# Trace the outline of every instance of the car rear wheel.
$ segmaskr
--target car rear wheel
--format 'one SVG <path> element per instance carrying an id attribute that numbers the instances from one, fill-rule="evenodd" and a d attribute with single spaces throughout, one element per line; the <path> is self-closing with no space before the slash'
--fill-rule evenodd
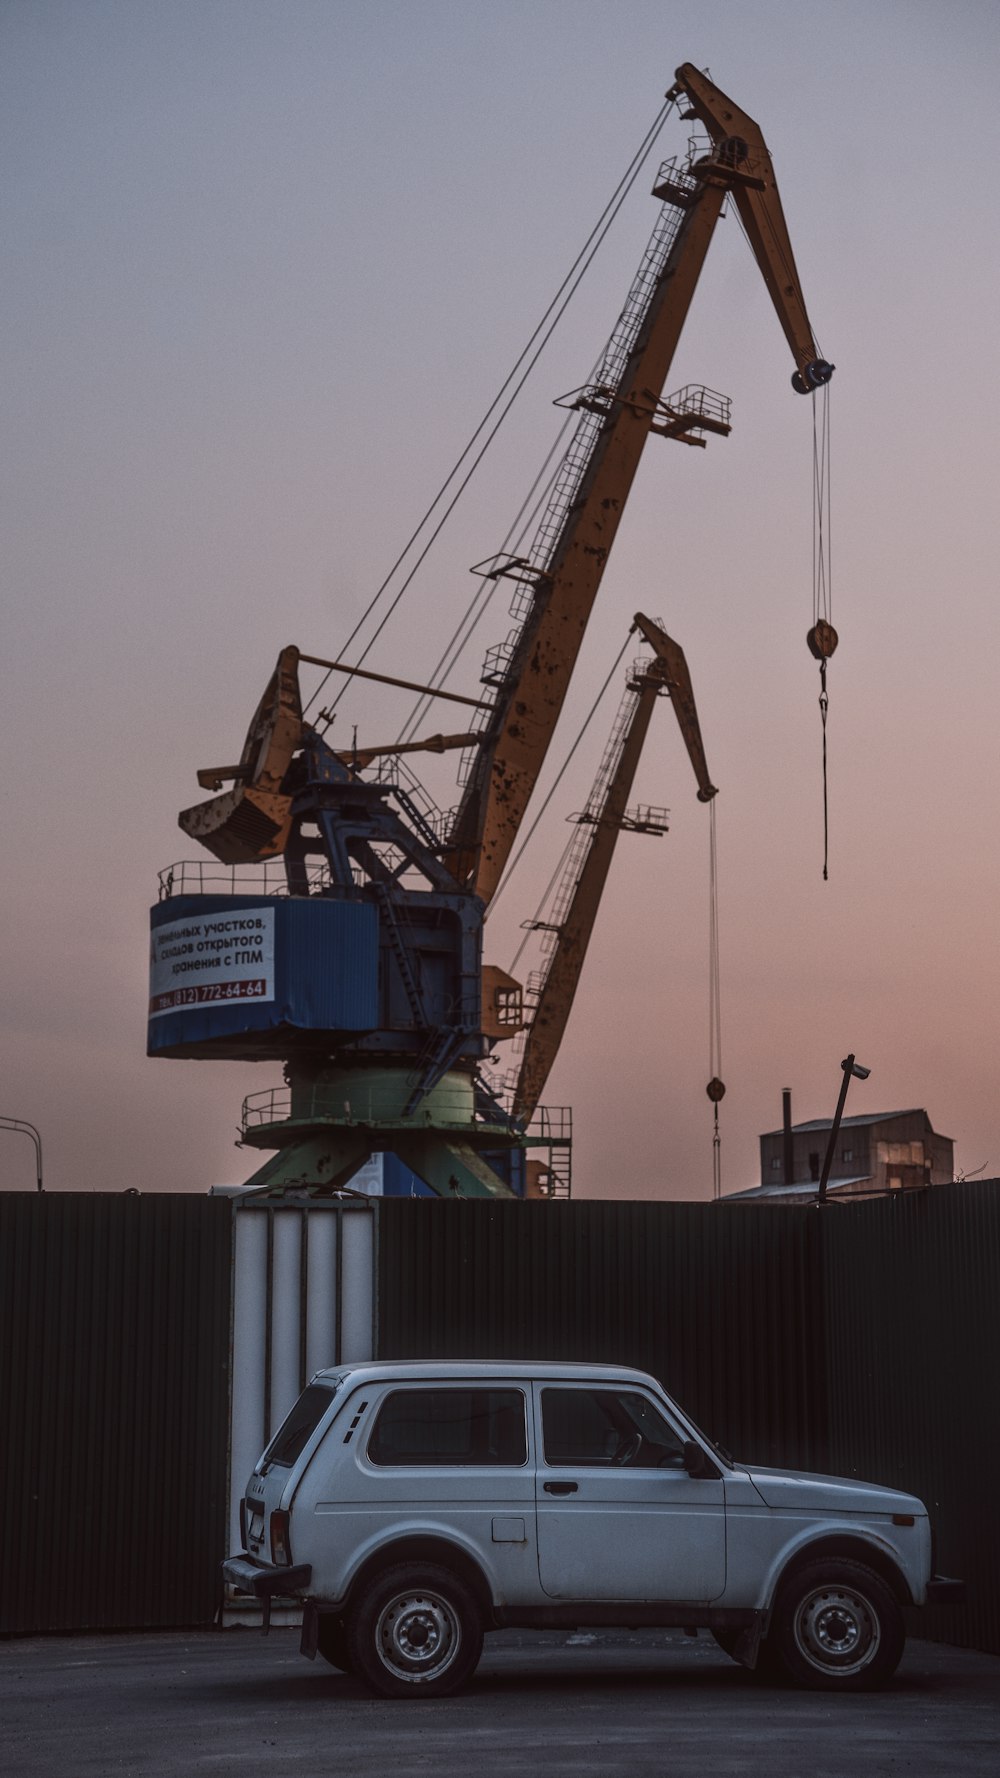
<path id="1" fill-rule="evenodd" d="M 900 1607 L 886 1583 L 859 1561 L 830 1559 L 801 1568 L 779 1592 L 771 1638 L 785 1672 L 795 1684 L 815 1689 L 853 1691 L 872 1689 L 886 1682 L 896 1670 L 906 1637 Z"/>
<path id="2" fill-rule="evenodd" d="M 478 1605 L 465 1583 L 446 1568 L 431 1564 L 400 1564 L 376 1578 L 347 1618 L 347 1648 L 352 1671 L 377 1693 L 389 1697 L 443 1697 L 458 1691 L 475 1671 L 482 1650 L 483 1626 Z"/>

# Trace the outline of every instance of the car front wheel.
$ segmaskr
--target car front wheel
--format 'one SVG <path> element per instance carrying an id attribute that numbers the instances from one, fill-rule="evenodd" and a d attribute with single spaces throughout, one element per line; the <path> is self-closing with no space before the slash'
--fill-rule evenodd
<path id="1" fill-rule="evenodd" d="M 347 1617 L 347 1644 L 352 1670 L 374 1691 L 386 1697 L 443 1697 L 460 1690 L 475 1670 L 482 1650 L 483 1626 L 478 1604 L 464 1582 L 446 1568 L 431 1564 L 402 1564 L 379 1575 Z"/>
<path id="2" fill-rule="evenodd" d="M 829 1559 L 801 1568 L 779 1592 L 770 1640 L 788 1677 L 797 1685 L 815 1689 L 853 1691 L 872 1689 L 885 1683 L 895 1671 L 903 1650 L 905 1634 L 900 1607 L 886 1583 L 859 1561 Z"/>

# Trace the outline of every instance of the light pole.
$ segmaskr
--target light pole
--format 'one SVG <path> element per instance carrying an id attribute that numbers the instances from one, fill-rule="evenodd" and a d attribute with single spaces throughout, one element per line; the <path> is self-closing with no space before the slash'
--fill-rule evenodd
<path id="1" fill-rule="evenodd" d="M 860 1079 L 868 1079 L 870 1070 L 856 1063 L 855 1057 L 852 1052 L 842 1062 L 843 1078 L 836 1110 L 831 1130 L 819 1185 L 818 1202 L 823 1204 L 826 1200 L 827 1184 L 831 1168 L 835 1146 L 845 1105 L 850 1078 L 854 1076 Z"/>
<path id="2" fill-rule="evenodd" d="M 35 1149 L 36 1161 L 37 1189 L 40 1194 L 43 1189 L 42 1160 L 42 1149 L 40 1133 L 34 1125 L 26 1121 L 8 1117 L 0 1116 L 0 1129 L 6 1129 L 28 1135 L 32 1141 Z"/>

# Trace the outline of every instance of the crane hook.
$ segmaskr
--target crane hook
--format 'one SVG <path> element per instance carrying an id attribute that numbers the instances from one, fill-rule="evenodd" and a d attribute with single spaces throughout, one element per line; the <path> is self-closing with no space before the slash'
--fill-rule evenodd
<path id="1" fill-rule="evenodd" d="M 822 737 L 823 816 L 824 838 L 823 880 L 828 881 L 828 788 L 827 739 L 826 735 L 829 700 L 827 688 L 827 660 L 837 645 L 837 636 L 831 625 L 821 621 L 809 633 L 808 642 L 811 651 L 820 663 L 820 688 L 819 705 L 821 717 Z"/>

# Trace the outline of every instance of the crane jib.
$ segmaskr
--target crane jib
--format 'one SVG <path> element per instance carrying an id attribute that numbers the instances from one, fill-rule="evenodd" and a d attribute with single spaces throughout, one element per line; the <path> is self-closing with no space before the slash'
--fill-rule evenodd
<path id="1" fill-rule="evenodd" d="M 713 138 L 714 151 L 691 162 L 683 176 L 658 187 L 671 214 L 669 249 L 652 269 L 649 251 L 623 312 L 622 323 L 630 324 L 629 348 L 612 384 L 600 376 L 599 412 L 583 412 L 568 457 L 576 453 L 569 497 L 542 559 L 536 560 L 533 596 L 505 672 L 450 835 L 448 861 L 455 876 L 489 903 L 506 865 L 555 728 L 598 590 L 707 252 L 726 195 L 732 192 L 796 363 L 796 387 L 812 388 L 828 380 L 833 368 L 818 353 L 806 313 L 769 154 L 758 125 L 687 64 L 678 73 L 679 86 Z"/>

